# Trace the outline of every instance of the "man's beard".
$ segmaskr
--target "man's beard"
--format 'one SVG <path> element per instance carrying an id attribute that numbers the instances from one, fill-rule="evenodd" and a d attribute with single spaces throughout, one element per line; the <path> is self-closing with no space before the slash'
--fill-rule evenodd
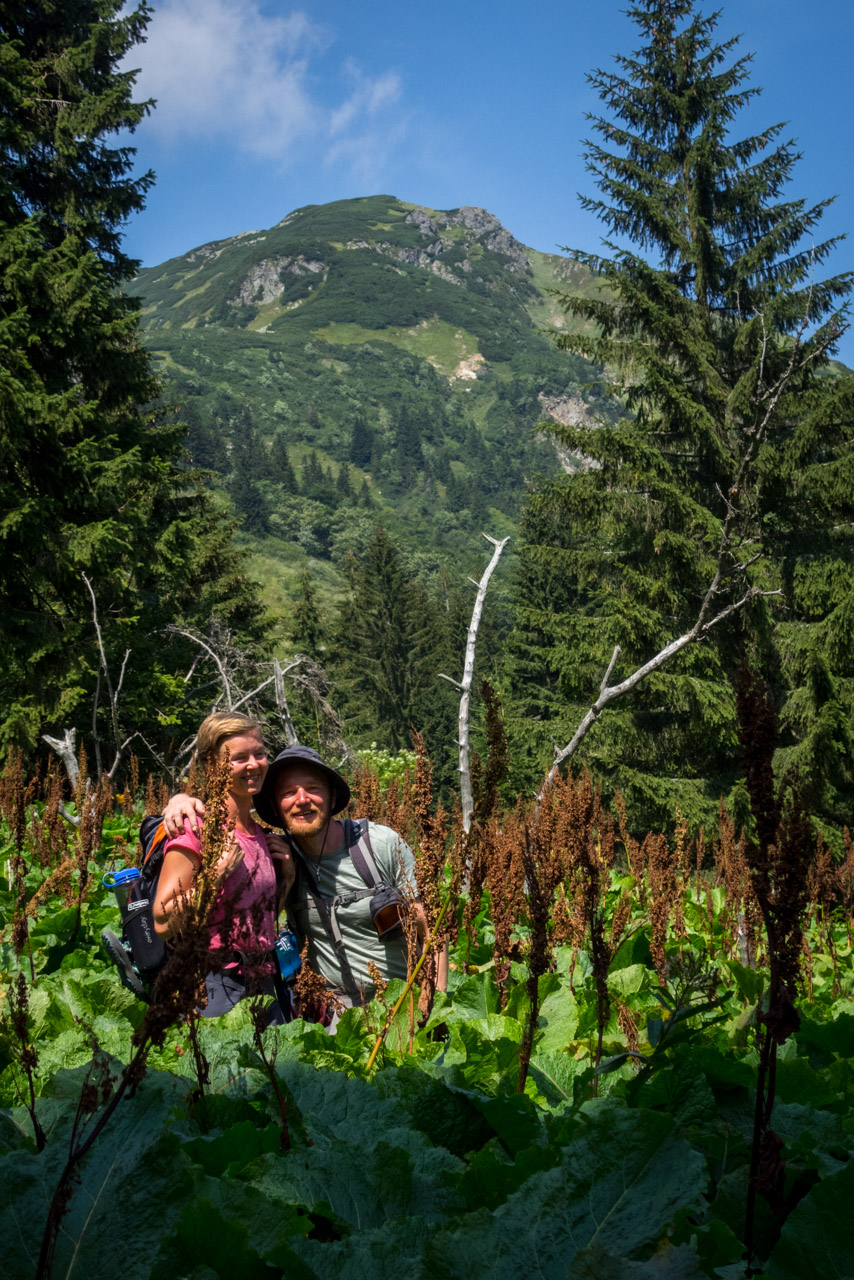
<path id="1" fill-rule="evenodd" d="M 312 837 L 320 833 L 329 820 L 329 812 L 324 809 L 318 809 L 311 823 L 301 820 L 296 822 L 289 816 L 284 825 L 289 833 L 295 837 Z"/>

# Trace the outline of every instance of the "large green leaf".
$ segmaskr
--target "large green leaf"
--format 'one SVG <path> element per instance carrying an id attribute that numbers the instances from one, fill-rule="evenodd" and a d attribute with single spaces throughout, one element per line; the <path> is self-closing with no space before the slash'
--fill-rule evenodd
<path id="1" fill-rule="evenodd" d="M 151 1267 L 150 1277 L 179 1276 L 217 1277 L 224 1280 L 269 1280 L 271 1271 L 253 1246 L 247 1226 L 233 1217 L 227 1217 L 206 1199 L 200 1199 L 184 1209 L 171 1234 L 163 1241 Z"/>
<path id="2" fill-rule="evenodd" d="M 135 1096 L 123 1099 L 104 1131 L 78 1166 L 79 1176 L 60 1228 L 51 1280 L 112 1280 L 119 1270 L 124 1280 L 149 1280 L 153 1242 L 167 1233 L 193 1191 L 193 1173 L 168 1125 L 171 1110 L 186 1097 L 186 1085 L 172 1076 L 149 1073 Z M 48 1210 L 68 1152 L 69 1129 L 86 1071 L 60 1073 L 61 1097 L 49 1099 L 45 1109 L 50 1142 L 40 1155 L 16 1150 L 0 1160 L 0 1234 L 4 1244 L 0 1275 L 15 1280 L 34 1274 Z"/>
<path id="3" fill-rule="evenodd" d="M 849 1164 L 839 1172 L 820 1181 L 798 1205 L 786 1221 L 779 1241 L 766 1265 L 766 1271 L 776 1280 L 803 1280 L 812 1275 L 828 1280 L 854 1280 L 854 1247 L 851 1230 L 851 1208 L 854 1201 L 854 1164 Z"/>
<path id="4" fill-rule="evenodd" d="M 425 1260 L 428 1273 L 470 1280 L 481 1277 L 502 1280 L 534 1273 L 543 1280 L 565 1280 L 569 1276 L 596 1275 L 597 1269 L 623 1259 L 641 1262 L 651 1259 L 678 1209 L 700 1203 L 707 1180 L 702 1156 L 676 1135 L 671 1118 L 650 1112 L 630 1111 L 608 1100 L 596 1106 L 586 1104 L 579 1127 L 560 1167 L 535 1174 L 495 1212 L 479 1211 L 436 1235 L 428 1246 Z"/>
<path id="5" fill-rule="evenodd" d="M 510 1092 L 517 1087 L 520 1044 L 523 1032 L 519 1023 L 512 1019 L 493 1014 L 486 1018 L 457 1024 L 454 1029 L 455 1036 L 465 1049 L 466 1056 L 463 1070 L 467 1083 L 472 1087 L 485 1093 Z"/>
<path id="6" fill-rule="evenodd" d="M 493 970 L 489 969 L 485 972 L 472 975 L 455 989 L 452 996 L 438 992 L 428 1023 L 428 1027 L 486 1017 L 500 1012 L 500 1001 Z"/>
<path id="7" fill-rule="evenodd" d="M 493 1134 L 472 1092 L 459 1088 L 451 1088 L 445 1080 L 417 1068 L 422 1065 L 404 1060 L 400 1067 L 383 1070 L 375 1076 L 375 1086 L 380 1096 L 394 1099 L 404 1110 L 412 1126 L 427 1136 L 434 1145 L 444 1147 L 459 1157 L 481 1147 Z"/>
<path id="8" fill-rule="evenodd" d="M 575 1079 L 586 1066 L 565 1052 L 544 1052 L 538 1047 L 533 1055 L 529 1068 L 529 1081 L 535 1085 L 541 1099 L 544 1098 L 550 1107 L 561 1109 L 573 1101 L 573 1088 Z"/>
<path id="9" fill-rule="evenodd" d="M 848 1058 L 854 1057 L 854 1015 L 842 1013 L 831 1022 L 821 1023 L 806 1017 L 802 1018 L 801 1026 L 796 1034 L 796 1044 L 808 1051 L 811 1063 L 815 1066 L 827 1065 L 833 1056 Z"/>

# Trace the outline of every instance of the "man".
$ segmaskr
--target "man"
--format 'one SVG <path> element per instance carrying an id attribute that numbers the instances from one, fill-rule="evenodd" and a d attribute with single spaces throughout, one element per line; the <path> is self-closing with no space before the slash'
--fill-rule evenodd
<path id="1" fill-rule="evenodd" d="M 360 823 L 335 818 L 350 802 L 350 790 L 346 780 L 311 748 L 296 745 L 281 752 L 270 766 L 254 807 L 259 817 L 270 825 L 284 827 L 290 839 L 296 884 L 287 897 L 288 917 L 301 942 L 307 940 L 310 967 L 325 979 L 331 995 L 330 1006 L 349 1006 L 370 999 L 376 990 L 368 965 L 374 965 L 384 979 L 407 976 L 410 960 L 405 930 L 395 923 L 404 912 L 394 903 L 396 889 L 400 899 L 414 901 L 417 941 L 422 943 L 427 931 L 423 908 L 416 901 L 415 857 L 407 844 L 390 828 L 364 820 Z M 199 810 L 199 803 L 181 795 L 171 800 L 163 818 L 181 824 L 190 804 Z"/>

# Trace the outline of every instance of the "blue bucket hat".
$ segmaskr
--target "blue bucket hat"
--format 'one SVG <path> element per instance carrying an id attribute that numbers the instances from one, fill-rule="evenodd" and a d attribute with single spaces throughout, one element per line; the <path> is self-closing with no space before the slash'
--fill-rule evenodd
<path id="1" fill-rule="evenodd" d="M 264 822 L 277 827 L 282 827 L 282 819 L 277 807 L 275 795 L 277 778 L 285 768 L 298 763 L 307 764 L 322 774 L 330 786 L 331 796 L 331 811 L 333 815 L 344 809 L 350 801 L 351 794 L 349 785 L 342 775 L 325 763 L 319 753 L 312 748 L 298 744 L 279 753 L 269 767 L 263 785 L 254 802 L 255 811 Z"/>

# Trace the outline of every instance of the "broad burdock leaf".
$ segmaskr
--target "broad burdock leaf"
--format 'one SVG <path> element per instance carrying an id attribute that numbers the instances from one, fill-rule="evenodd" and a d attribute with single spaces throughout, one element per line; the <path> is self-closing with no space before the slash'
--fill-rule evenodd
<path id="1" fill-rule="evenodd" d="M 516 1020 L 493 1014 L 487 1018 L 456 1024 L 454 1034 L 465 1049 L 466 1055 L 463 1070 L 468 1085 L 487 1094 L 516 1091 L 520 1045 L 524 1030 Z"/>
<path id="2" fill-rule="evenodd" d="M 247 1225 L 232 1216 L 226 1216 L 205 1199 L 199 1199 L 194 1204 L 185 1207 L 171 1234 L 164 1240 L 152 1260 L 151 1277 L 203 1275 L 225 1278 L 238 1277 L 242 1280 L 268 1280 L 271 1272 L 254 1247 Z"/>
<path id="3" fill-rule="evenodd" d="M 268 1262 L 279 1269 L 287 1280 L 416 1280 L 427 1276 L 422 1261 L 425 1249 L 434 1229 L 417 1216 L 411 1216 L 404 1220 L 392 1220 L 379 1227 L 366 1230 L 339 1240 L 304 1239 L 286 1243 L 271 1250 L 265 1257 Z"/>
<path id="4" fill-rule="evenodd" d="M 678 1055 L 673 1055 L 672 1063 L 657 1072 L 637 1089 L 637 1101 L 645 1107 L 660 1109 L 672 1116 L 682 1128 L 691 1128 L 716 1119 L 717 1109 L 714 1095 L 703 1074 L 695 1069 L 690 1060 L 682 1061 Z M 634 1096 L 631 1089 L 626 1097 Z"/>
<path id="5" fill-rule="evenodd" d="M 100 1136 L 78 1166 L 79 1176 L 60 1229 L 51 1280 L 111 1280 L 120 1273 L 124 1280 L 149 1280 L 152 1260 L 152 1243 L 168 1232 L 185 1204 L 194 1197 L 194 1176 L 176 1138 L 167 1131 L 171 1111 L 185 1102 L 187 1084 L 165 1073 L 148 1073 L 135 1097 L 125 1097 Z M 0 1277 L 16 1280 L 35 1273 L 47 1212 L 68 1153 L 69 1129 L 86 1072 L 80 1069 L 58 1075 L 60 1097 L 46 1099 L 44 1108 L 49 1128 L 47 1148 L 39 1155 L 17 1150 L 0 1160 L 0 1234 L 3 1244 Z"/>
<path id="6" fill-rule="evenodd" d="M 849 1164 L 839 1172 L 822 1180 L 800 1202 L 786 1221 L 779 1241 L 766 1265 L 766 1272 L 776 1280 L 803 1280 L 811 1275 L 836 1280 L 854 1280 L 854 1246 L 851 1229 L 851 1208 L 854 1201 L 854 1164 Z"/>
<path id="7" fill-rule="evenodd" d="M 607 984 L 610 989 L 624 996 L 638 993 L 649 980 L 649 970 L 643 964 L 631 964 L 608 973 Z"/>
<path id="8" fill-rule="evenodd" d="M 573 1083 L 577 1075 L 585 1069 L 586 1064 L 574 1059 L 569 1053 L 540 1051 L 539 1046 L 532 1057 L 529 1069 L 529 1081 L 535 1085 L 540 1099 L 545 1099 L 546 1105 L 560 1111 L 573 1102 Z"/>
<path id="9" fill-rule="evenodd" d="M 478 1211 L 434 1236 L 425 1254 L 425 1273 L 463 1280 L 513 1280 L 520 1275 L 536 1274 L 542 1280 L 565 1280 L 570 1276 L 591 1276 L 606 1259 L 611 1275 L 618 1260 L 650 1261 L 678 1209 L 700 1205 L 707 1182 L 704 1158 L 677 1135 L 671 1118 L 647 1111 L 629 1111 L 608 1099 L 601 1104 L 585 1104 L 571 1143 L 564 1151 L 562 1165 L 534 1175 L 495 1212 Z"/>
<path id="10" fill-rule="evenodd" d="M 816 1022 L 807 1017 L 802 1017 L 801 1026 L 795 1034 L 795 1040 L 800 1052 L 808 1054 L 811 1065 L 819 1068 L 829 1064 L 835 1056 L 846 1058 L 854 1058 L 854 1014 L 842 1013 L 831 1022 L 823 1023 Z"/>
<path id="11" fill-rule="evenodd" d="M 539 980 L 540 1004 L 535 1035 L 535 1050 L 539 1053 L 565 1049 L 575 1040 L 579 1022 L 579 1010 L 577 1002 L 570 989 L 568 979 L 556 974 L 547 974 Z M 505 1012 L 525 1026 L 530 1008 L 524 984 L 514 989 Z"/>
<path id="12" fill-rule="evenodd" d="M 428 1027 L 487 1017 L 487 1015 L 500 1013 L 500 1002 L 493 971 L 491 969 L 483 973 L 471 975 L 450 995 L 438 992 L 428 1023 Z"/>
<path id="13" fill-rule="evenodd" d="M 461 1157 L 480 1148 L 494 1136 L 495 1131 L 483 1110 L 483 1097 L 463 1087 L 463 1076 L 454 1071 L 455 1086 L 450 1071 L 439 1077 L 423 1068 L 433 1065 L 410 1060 L 398 1068 L 389 1068 L 378 1073 L 375 1079 L 375 1086 L 380 1096 L 394 1099 L 405 1111 L 410 1123 L 436 1146 L 441 1146 Z"/>

